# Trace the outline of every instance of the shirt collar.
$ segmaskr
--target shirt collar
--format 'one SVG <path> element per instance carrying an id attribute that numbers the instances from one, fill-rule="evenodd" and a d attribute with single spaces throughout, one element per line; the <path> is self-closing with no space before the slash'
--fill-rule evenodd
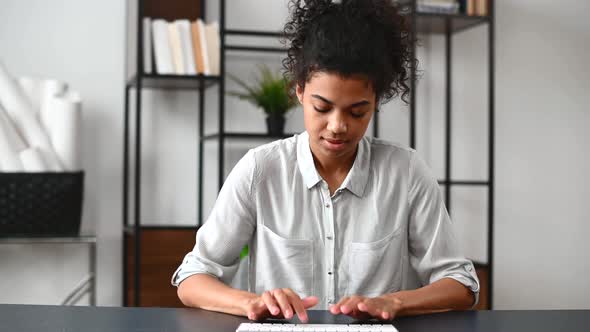
<path id="1" fill-rule="evenodd" d="M 368 180 L 370 169 L 371 152 L 369 138 L 363 137 L 359 143 L 357 153 L 352 167 L 340 188 L 346 188 L 358 197 L 362 197 Z M 303 132 L 298 138 L 297 143 L 297 160 L 300 171 L 307 188 L 310 189 L 323 179 L 317 172 L 309 144 L 309 136 L 307 132 Z"/>
<path id="2" fill-rule="evenodd" d="M 298 165 L 304 181 L 308 189 L 312 188 L 314 186 L 319 182 L 320 182 L 321 178 L 316 169 L 313 158 L 310 148 L 309 143 L 309 136 L 307 132 L 303 132 L 303 133 L 299 135 L 297 142 L 297 159 Z"/>
<path id="3" fill-rule="evenodd" d="M 345 188 L 352 192 L 355 196 L 361 197 L 363 196 L 368 180 L 370 172 L 371 160 L 371 152 L 369 139 L 367 137 L 363 137 L 358 144 L 358 150 L 352 167 L 340 188 Z"/>

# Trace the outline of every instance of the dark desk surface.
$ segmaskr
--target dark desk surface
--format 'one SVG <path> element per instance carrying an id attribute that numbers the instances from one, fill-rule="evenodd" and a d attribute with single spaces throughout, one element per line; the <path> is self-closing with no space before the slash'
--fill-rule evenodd
<path id="1" fill-rule="evenodd" d="M 241 322 L 248 322 L 245 318 L 193 309 L 148 308 L 94 307 L 73 307 L 0 304 L 0 331 L 21 332 L 74 332 L 172 332 L 176 331 L 189 332 L 233 332 Z M 590 331 L 590 310 L 568 311 L 490 311 L 454 312 L 421 316 L 400 318 L 393 322 L 400 332 L 427 331 L 510 331 L 554 332 L 559 331 Z M 310 323 L 351 323 L 352 320 L 344 316 L 333 316 L 325 311 L 309 311 Z"/>

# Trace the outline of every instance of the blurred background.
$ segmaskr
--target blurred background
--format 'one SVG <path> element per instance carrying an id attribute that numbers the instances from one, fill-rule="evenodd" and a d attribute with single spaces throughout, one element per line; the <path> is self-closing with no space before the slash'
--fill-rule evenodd
<path id="1" fill-rule="evenodd" d="M 378 136 L 407 145 L 413 144 L 440 179 L 487 182 L 493 164 L 493 198 L 488 185 L 459 185 L 440 189 L 450 194 L 450 212 L 466 255 L 477 263 L 486 279 L 493 281 L 489 290 L 494 309 L 529 309 L 590 308 L 590 241 L 589 171 L 590 113 L 590 65 L 587 60 L 590 49 L 589 1 L 495 0 L 482 12 L 468 12 L 464 0 L 455 14 L 410 15 L 419 20 L 417 55 L 420 73 L 415 92 L 415 131 L 410 130 L 412 108 L 396 99 L 380 108 Z M 153 65 L 137 79 L 137 68 L 146 68 L 144 54 L 137 49 L 143 16 L 168 20 L 202 18 L 205 25 L 218 21 L 220 30 L 280 32 L 288 14 L 288 0 L 225 0 L 225 15 L 222 23 L 220 1 L 143 1 L 141 7 L 136 1 L 0 0 L 0 60 L 13 76 L 51 77 L 75 86 L 83 98 L 82 161 L 85 180 L 80 234 L 96 236 L 96 304 L 108 306 L 131 305 L 154 306 L 178 306 L 169 279 L 185 253 L 192 248 L 196 226 L 200 224 L 199 203 L 205 219 L 215 199 L 220 179 L 248 149 L 277 138 L 266 134 L 265 112 L 248 102 L 223 93 L 241 88 L 225 74 L 231 74 L 249 83 L 255 82 L 260 63 L 279 73 L 284 52 L 246 50 L 250 47 L 281 48 L 277 38 L 226 33 L 225 45 L 241 45 L 243 49 L 221 49 L 218 55 L 225 71 L 188 78 L 189 73 L 162 75 L 154 60 L 154 39 L 150 38 Z M 82 244 L 21 244 L 0 242 L 0 303 L 58 304 L 88 272 L 89 246 Z M 286 113 L 285 134 L 304 131 L 300 107 Z M 220 140 L 218 135 L 205 140 L 199 131 L 201 125 L 205 135 L 218 133 L 222 107 L 225 133 L 248 133 Z M 126 100 L 129 117 L 128 177 L 124 175 L 124 155 Z M 447 58 L 444 21 L 466 26 L 450 33 L 452 52 Z M 494 116 L 494 155 L 490 161 L 490 110 Z M 135 181 L 137 143 L 141 143 L 139 186 Z M 136 110 L 141 113 L 141 142 L 136 141 Z M 136 188 L 140 187 L 140 219 L 134 213 Z M 138 218 L 145 228 L 124 227 L 124 214 L 129 226 Z M 447 99 L 452 110 L 449 132 L 446 123 Z M 140 269 L 136 270 L 134 250 L 140 248 Z M 130 196 L 124 209 L 124 181 Z M 139 271 L 140 294 L 133 288 Z M 92 303 L 88 293 L 78 303 Z M 496 36 L 490 44 L 490 27 Z M 447 146 L 452 146 L 447 166 Z M 142 98 L 138 106 L 137 84 Z M 223 163 L 218 157 L 222 143 Z M 490 72 L 495 83 L 490 90 Z"/>

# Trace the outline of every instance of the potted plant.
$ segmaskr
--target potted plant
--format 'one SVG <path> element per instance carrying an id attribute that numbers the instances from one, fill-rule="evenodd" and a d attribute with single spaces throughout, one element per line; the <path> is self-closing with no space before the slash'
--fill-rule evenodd
<path id="1" fill-rule="evenodd" d="M 248 101 L 261 108 L 267 115 L 266 119 L 268 134 L 272 136 L 282 136 L 285 122 L 285 114 L 297 104 L 288 91 L 289 83 L 281 74 L 275 74 L 265 65 L 259 66 L 260 76 L 255 84 L 250 86 L 243 81 L 232 75 L 227 75 L 235 82 L 245 89 L 245 92 L 229 92 L 229 94 Z"/>

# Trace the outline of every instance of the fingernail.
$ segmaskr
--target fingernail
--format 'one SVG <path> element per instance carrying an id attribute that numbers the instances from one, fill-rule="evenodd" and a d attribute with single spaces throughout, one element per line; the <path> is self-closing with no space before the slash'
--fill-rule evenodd
<path id="1" fill-rule="evenodd" d="M 277 315 L 279 313 L 279 309 L 276 307 L 275 306 L 272 310 L 272 314 L 275 315 Z"/>
<path id="2" fill-rule="evenodd" d="M 291 318 L 292 316 L 292 312 L 289 310 L 287 310 L 286 313 L 287 318 Z"/>

